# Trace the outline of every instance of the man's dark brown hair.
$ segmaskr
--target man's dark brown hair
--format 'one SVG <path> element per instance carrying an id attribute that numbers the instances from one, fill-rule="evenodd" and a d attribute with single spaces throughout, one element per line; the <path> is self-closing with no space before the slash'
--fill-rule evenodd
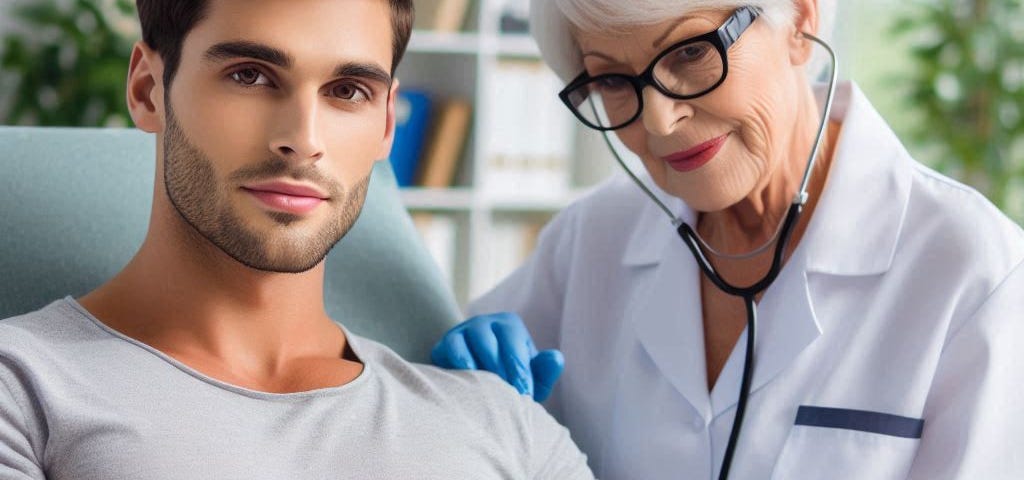
<path id="1" fill-rule="evenodd" d="M 136 0 L 143 40 L 149 47 L 159 53 L 165 65 L 163 80 L 165 88 L 169 87 L 179 65 L 182 46 L 184 39 L 190 30 L 203 18 L 208 4 L 207 0 Z M 393 38 L 392 74 L 399 63 L 407 46 L 413 25 L 414 11 L 412 0 L 387 0 L 391 5 Z"/>

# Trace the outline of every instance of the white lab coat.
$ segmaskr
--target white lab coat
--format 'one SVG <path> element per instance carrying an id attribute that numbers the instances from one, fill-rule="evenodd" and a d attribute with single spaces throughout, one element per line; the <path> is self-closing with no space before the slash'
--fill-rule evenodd
<path id="1" fill-rule="evenodd" d="M 841 84 L 832 116 L 843 123 L 829 182 L 803 240 L 759 305 L 759 328 L 751 398 L 732 469 L 731 479 L 922 479 L 1024 479 L 1024 305 L 1024 233 L 979 194 L 916 163 L 858 89 L 853 84 Z M 664 214 L 626 178 L 615 178 L 562 212 L 543 231 L 537 250 L 520 269 L 469 307 L 472 314 L 513 310 L 522 316 L 540 348 L 560 348 L 566 356 L 566 370 L 547 407 L 568 427 L 600 478 L 633 480 L 717 478 L 735 412 L 745 341 L 743 333 L 710 395 L 706 383 L 698 266 Z M 856 410 L 857 427 L 795 422 L 801 406 Z M 924 428 L 920 438 L 897 435 L 878 425 L 879 414 L 895 415 Z M 696 213 L 658 190 L 687 223 L 694 224 Z"/>

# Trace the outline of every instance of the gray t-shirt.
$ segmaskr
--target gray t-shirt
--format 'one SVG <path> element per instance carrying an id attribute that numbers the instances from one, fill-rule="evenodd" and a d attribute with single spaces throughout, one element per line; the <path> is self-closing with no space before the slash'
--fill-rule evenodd
<path id="1" fill-rule="evenodd" d="M 493 374 L 450 371 L 409 363 L 381 344 L 349 334 L 350 346 L 366 367 L 356 380 L 342 386 L 288 394 L 271 394 L 237 387 L 204 375 L 150 347 L 106 327 L 69 297 L 29 314 L 0 321 L 0 479 L 100 480 L 121 479 L 390 479 L 592 479 L 585 457 L 571 441 L 568 432 L 531 400 L 518 394 Z"/>

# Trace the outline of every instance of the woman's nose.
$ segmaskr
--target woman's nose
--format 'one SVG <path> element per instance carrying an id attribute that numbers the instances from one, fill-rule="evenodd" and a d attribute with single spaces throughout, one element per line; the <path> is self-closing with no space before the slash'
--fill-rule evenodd
<path id="1" fill-rule="evenodd" d="M 652 87 L 648 86 L 642 91 L 643 101 L 643 111 L 641 115 L 641 120 L 646 130 L 652 134 L 666 136 L 675 132 L 680 122 L 692 116 L 693 111 L 688 102 L 671 98 L 666 96 Z"/>

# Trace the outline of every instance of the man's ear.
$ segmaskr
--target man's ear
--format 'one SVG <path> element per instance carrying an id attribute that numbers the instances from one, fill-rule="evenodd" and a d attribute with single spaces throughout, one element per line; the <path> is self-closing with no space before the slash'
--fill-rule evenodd
<path id="1" fill-rule="evenodd" d="M 133 47 L 127 81 L 126 99 L 129 112 L 135 124 L 139 129 L 151 133 L 157 133 L 163 131 L 164 123 L 164 89 L 162 80 L 163 68 L 163 63 L 159 54 L 150 48 L 142 41 L 137 41 Z"/>
<path id="2" fill-rule="evenodd" d="M 382 140 L 382 148 L 378 159 L 386 159 L 390 154 L 394 140 L 394 136 L 396 124 L 396 103 L 399 90 L 399 79 L 394 79 L 390 88 L 388 102 L 386 110 L 386 125 L 383 139 Z"/>
<path id="3" fill-rule="evenodd" d="M 803 33 L 806 33 L 817 36 L 819 24 L 818 0 L 798 0 L 793 3 L 796 10 L 796 15 L 794 18 L 794 30 L 792 35 L 789 40 L 790 52 L 790 58 L 793 65 L 806 65 L 810 60 L 813 54 L 814 42 L 804 37 Z"/>

